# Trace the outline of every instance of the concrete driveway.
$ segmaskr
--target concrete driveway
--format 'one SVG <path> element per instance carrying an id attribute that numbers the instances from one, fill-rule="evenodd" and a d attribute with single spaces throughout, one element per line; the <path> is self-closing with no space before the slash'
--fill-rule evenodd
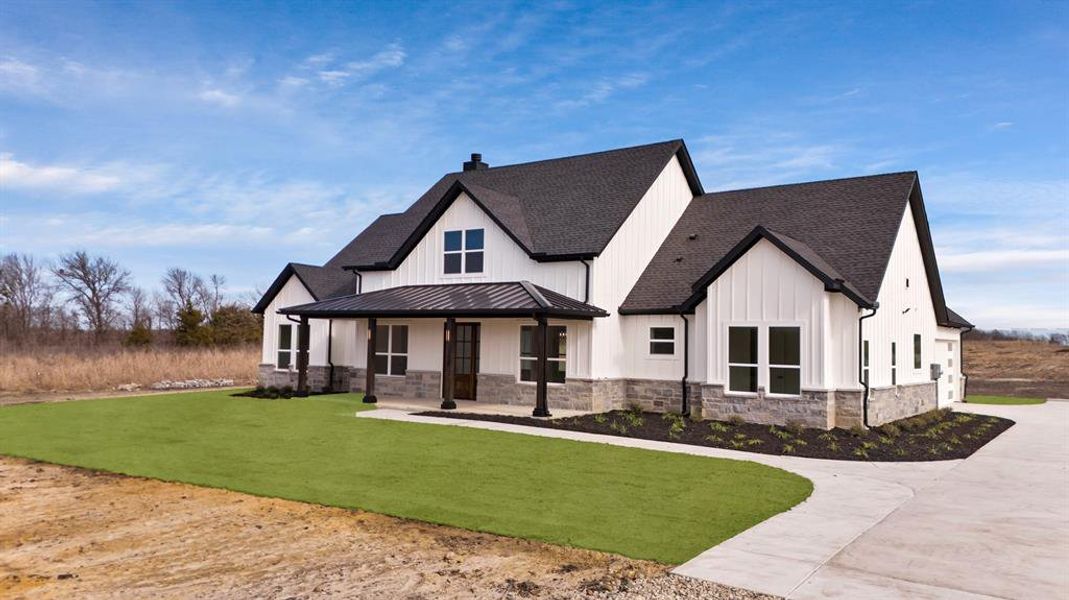
<path id="1" fill-rule="evenodd" d="M 966 460 L 905 463 L 838 461 L 747 453 L 730 450 L 489 422 L 422 417 L 400 410 L 383 409 L 358 413 L 360 417 L 478 428 L 764 463 L 806 476 L 814 482 L 814 493 L 806 501 L 706 551 L 673 571 L 678 574 L 789 598 L 961 598 L 1069 598 L 1069 402 L 1053 401 L 1043 405 L 1021 406 L 956 405 L 954 409 L 1006 417 L 1018 423 Z"/>
<path id="2" fill-rule="evenodd" d="M 798 598 L 1069 598 L 1069 401 L 1051 401 L 1041 406 L 956 405 L 954 409 L 1010 418 L 1018 423 L 972 456 L 917 491 L 915 496 L 832 557 L 789 595 Z"/>

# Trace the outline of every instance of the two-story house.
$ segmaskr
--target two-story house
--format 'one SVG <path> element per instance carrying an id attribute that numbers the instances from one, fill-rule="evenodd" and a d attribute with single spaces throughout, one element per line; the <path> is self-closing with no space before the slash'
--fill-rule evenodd
<path id="1" fill-rule="evenodd" d="M 443 408 L 455 407 L 455 399 L 531 405 L 536 416 L 548 415 L 553 406 L 603 411 L 636 403 L 653 411 L 680 411 L 720 419 L 736 415 L 754 422 L 829 427 L 884 423 L 960 399 L 963 391 L 960 332 L 971 325 L 946 307 L 916 171 L 705 194 L 682 139 L 649 145 L 492 168 L 474 153 L 461 171 L 445 175 L 403 213 L 382 215 L 323 266 L 291 263 L 284 268 L 254 310 L 265 315 L 261 383 L 300 389 L 364 391 L 371 402 L 377 397 L 441 398 Z"/>

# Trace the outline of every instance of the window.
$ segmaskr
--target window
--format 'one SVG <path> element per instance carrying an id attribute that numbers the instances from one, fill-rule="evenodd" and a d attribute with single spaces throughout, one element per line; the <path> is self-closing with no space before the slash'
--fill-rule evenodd
<path id="1" fill-rule="evenodd" d="M 376 332 L 374 366 L 376 375 L 403 376 L 407 373 L 408 349 L 408 325 L 377 325 Z"/>
<path id="2" fill-rule="evenodd" d="M 547 326 L 547 366 L 546 381 L 553 383 L 564 383 L 566 370 L 566 351 L 567 341 L 566 326 Z M 537 326 L 521 326 L 520 368 L 520 381 L 533 382 L 537 381 L 537 359 L 535 339 L 537 331 Z"/>
<path id="3" fill-rule="evenodd" d="M 770 327 L 768 343 L 769 381 L 769 392 L 775 394 L 781 394 L 800 395 L 800 327 Z"/>
<path id="4" fill-rule="evenodd" d="M 892 385 L 897 385 L 897 360 L 896 343 L 892 341 L 891 346 L 891 381 Z"/>
<path id="5" fill-rule="evenodd" d="M 869 352 L 869 341 L 865 340 L 863 343 L 863 363 L 862 380 L 867 387 L 869 385 L 870 377 L 870 371 L 869 367 L 870 363 Z"/>
<path id="6" fill-rule="evenodd" d="M 292 363 L 292 356 L 294 352 L 293 345 L 294 338 L 293 333 L 293 325 L 289 324 L 279 324 L 278 342 L 277 369 L 288 369 Z"/>
<path id="7" fill-rule="evenodd" d="M 915 370 L 920 370 L 922 367 L 921 334 L 915 334 L 913 337 L 913 366 Z"/>
<path id="8" fill-rule="evenodd" d="M 675 355 L 675 329 L 672 327 L 651 327 L 649 335 L 649 353 L 652 355 Z"/>
<path id="9" fill-rule="evenodd" d="M 484 266 L 484 229 L 470 229 L 468 230 L 457 230 L 444 232 L 444 274 L 482 273 Z"/>
<path id="10" fill-rule="evenodd" d="M 758 329 L 754 327 L 730 327 L 728 344 L 729 390 L 737 392 L 756 392 L 758 375 Z"/>

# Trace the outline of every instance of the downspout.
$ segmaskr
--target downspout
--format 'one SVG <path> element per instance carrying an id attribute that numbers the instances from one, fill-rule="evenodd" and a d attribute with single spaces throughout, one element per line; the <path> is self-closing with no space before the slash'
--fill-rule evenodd
<path id="1" fill-rule="evenodd" d="M 858 318 L 858 353 L 859 383 L 861 383 L 864 389 L 863 396 L 863 424 L 867 429 L 869 426 L 868 419 L 869 387 L 868 382 L 864 380 L 863 349 L 863 321 L 875 315 L 879 307 L 879 302 L 874 302 L 871 308 L 872 312 Z"/>
<path id="2" fill-rule="evenodd" d="M 681 382 L 681 388 L 682 398 L 681 411 L 684 416 L 689 416 L 690 412 L 688 383 L 689 367 L 689 323 L 684 313 L 680 311 L 680 316 L 684 323 L 683 332 L 684 333 L 683 340 L 683 374 Z"/>
<path id="3" fill-rule="evenodd" d="M 584 265 L 585 269 L 585 287 L 583 303 L 589 303 L 590 287 L 590 263 L 588 263 L 586 259 L 580 259 L 579 263 L 580 262 Z"/>
<path id="4" fill-rule="evenodd" d="M 355 275 L 356 279 L 355 294 L 358 295 L 362 293 L 362 274 L 354 270 L 353 273 Z"/>
<path id="5" fill-rule="evenodd" d="M 333 380 L 335 369 L 332 359 L 332 329 L 333 319 L 328 319 L 328 328 L 327 351 L 326 359 L 329 367 L 328 374 L 327 391 L 333 392 Z"/>
<path id="6" fill-rule="evenodd" d="M 973 330 L 974 326 L 969 326 L 963 330 L 959 336 L 959 377 L 963 378 L 964 382 L 962 389 L 962 393 L 961 402 L 967 402 L 967 396 L 968 398 L 967 390 L 969 382 L 969 378 L 965 371 L 964 356 L 964 350 L 965 334 Z"/>

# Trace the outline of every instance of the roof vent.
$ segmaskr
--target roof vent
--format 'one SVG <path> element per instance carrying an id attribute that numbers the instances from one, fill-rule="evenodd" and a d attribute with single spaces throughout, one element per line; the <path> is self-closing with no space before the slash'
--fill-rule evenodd
<path id="1" fill-rule="evenodd" d="M 684 257 L 683 256 L 679 256 L 675 258 L 674 261 L 678 263 L 683 261 L 684 259 Z"/>
<path id="2" fill-rule="evenodd" d="M 698 238 L 698 234 L 697 233 L 693 233 L 688 236 L 688 237 L 689 240 L 693 241 L 697 239 Z"/>
<path id="3" fill-rule="evenodd" d="M 488 169 L 489 165 L 481 161 L 483 156 L 479 153 L 471 153 L 471 161 L 465 161 L 463 164 L 463 171 L 471 171 Z"/>

